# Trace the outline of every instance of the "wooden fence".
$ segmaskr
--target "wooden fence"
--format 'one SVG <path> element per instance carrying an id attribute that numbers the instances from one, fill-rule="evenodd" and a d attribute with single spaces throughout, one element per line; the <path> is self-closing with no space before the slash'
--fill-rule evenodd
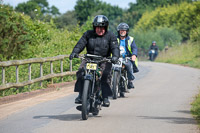
<path id="1" fill-rule="evenodd" d="M 61 77 L 68 75 L 73 75 L 77 72 L 76 71 L 72 71 L 72 62 L 70 59 L 70 71 L 63 71 L 63 60 L 70 56 L 68 55 L 59 55 L 59 56 L 43 58 L 34 58 L 23 60 L 18 60 L 8 61 L 0 62 L 0 67 L 2 67 L 2 83 L 0 86 L 0 90 L 3 90 L 11 88 L 17 88 L 32 84 L 36 82 L 40 82 L 40 86 L 42 87 L 42 81 L 44 80 L 51 79 L 55 77 Z M 6 67 L 10 67 L 11 66 L 15 66 L 16 68 L 16 83 L 6 83 L 5 74 Z M 26 65 L 24 64 L 29 64 L 28 67 L 28 76 L 27 81 L 19 82 L 19 66 L 22 65 Z M 34 63 L 40 63 L 40 76 L 39 78 L 31 79 L 31 65 Z M 50 62 L 50 74 L 43 76 L 43 63 L 45 63 L 46 62 Z M 60 73 L 54 73 L 53 68 L 53 62 L 55 61 L 60 61 Z"/>

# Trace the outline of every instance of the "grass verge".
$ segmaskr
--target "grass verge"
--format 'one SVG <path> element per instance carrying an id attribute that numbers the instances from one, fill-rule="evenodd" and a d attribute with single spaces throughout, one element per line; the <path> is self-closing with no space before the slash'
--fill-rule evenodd
<path id="1" fill-rule="evenodd" d="M 195 98 L 195 100 L 190 104 L 192 105 L 191 112 L 196 119 L 198 123 L 198 127 L 200 128 L 200 92 Z"/>
<path id="2" fill-rule="evenodd" d="M 179 64 L 196 68 L 200 68 L 200 42 L 195 42 L 197 43 L 190 43 L 184 44 L 170 48 L 169 49 L 167 52 L 161 52 L 156 60 L 158 62 L 162 62 L 175 64 Z"/>

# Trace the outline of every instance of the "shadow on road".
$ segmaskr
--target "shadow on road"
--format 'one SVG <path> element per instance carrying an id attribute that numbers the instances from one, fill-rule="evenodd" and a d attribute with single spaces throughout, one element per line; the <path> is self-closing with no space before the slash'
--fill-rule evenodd
<path id="1" fill-rule="evenodd" d="M 187 110 L 179 110 L 174 112 L 178 112 L 187 114 L 191 114 L 191 112 Z"/>
<path id="2" fill-rule="evenodd" d="M 191 118 L 177 117 L 167 117 L 153 116 L 137 116 L 145 119 L 152 119 L 163 120 L 169 123 L 182 124 L 197 124 L 195 120 L 196 119 Z"/>
<path id="3" fill-rule="evenodd" d="M 63 121 L 82 121 L 81 114 L 64 114 L 62 115 L 47 115 L 35 116 L 32 118 L 37 119 L 55 119 Z M 89 117 L 100 117 L 102 116 L 97 116 L 89 115 Z"/>
<path id="4" fill-rule="evenodd" d="M 64 114 L 62 115 L 47 115 L 35 116 L 32 118 L 37 119 L 55 119 L 65 121 L 80 121 L 81 119 L 81 115 L 79 114 Z"/>

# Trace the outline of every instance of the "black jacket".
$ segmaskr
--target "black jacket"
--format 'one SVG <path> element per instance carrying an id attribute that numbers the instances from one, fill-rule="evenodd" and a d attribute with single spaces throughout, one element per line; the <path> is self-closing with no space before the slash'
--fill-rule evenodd
<path id="1" fill-rule="evenodd" d="M 93 30 L 89 30 L 85 32 L 78 42 L 74 48 L 72 52 L 79 54 L 79 53 L 83 51 L 86 46 L 87 52 L 87 54 L 91 54 L 98 55 L 105 57 L 110 57 L 112 52 L 112 56 L 115 57 L 119 58 L 120 54 L 120 53 L 116 36 L 111 32 L 109 31 L 106 32 L 104 36 L 98 36 Z"/>
<path id="2" fill-rule="evenodd" d="M 159 49 L 157 45 L 151 45 L 149 49 L 149 50 L 153 50 L 151 49 L 155 50 L 155 51 L 157 54 Z"/>

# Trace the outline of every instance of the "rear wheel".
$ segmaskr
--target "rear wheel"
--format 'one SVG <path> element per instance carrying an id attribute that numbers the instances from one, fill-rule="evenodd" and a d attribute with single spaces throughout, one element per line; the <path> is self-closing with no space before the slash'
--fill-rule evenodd
<path id="1" fill-rule="evenodd" d="M 113 95 L 113 99 L 117 99 L 118 97 L 119 88 L 118 85 L 118 73 L 119 75 L 118 71 L 114 71 L 113 78 L 113 79 L 112 83 L 113 81 L 112 85 Z"/>
<path id="2" fill-rule="evenodd" d="M 89 91 L 90 85 L 90 81 L 89 80 L 85 80 L 83 89 L 82 100 L 82 118 L 83 120 L 87 120 L 88 118 L 90 107 Z"/>

